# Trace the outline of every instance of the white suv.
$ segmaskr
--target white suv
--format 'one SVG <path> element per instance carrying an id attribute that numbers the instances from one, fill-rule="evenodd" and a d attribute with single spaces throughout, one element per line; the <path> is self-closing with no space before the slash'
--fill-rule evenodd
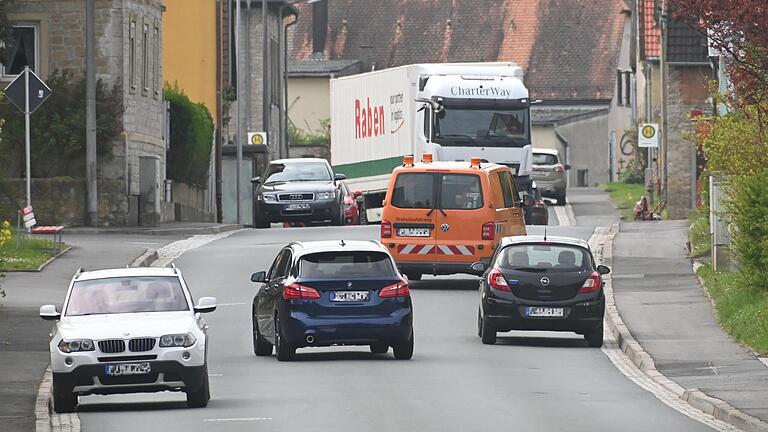
<path id="1" fill-rule="evenodd" d="M 80 269 L 71 280 L 61 314 L 53 304 L 40 307 L 40 315 L 43 319 L 56 321 L 50 343 L 51 365 L 53 373 L 53 410 L 60 413 L 74 411 L 79 395 L 171 391 L 185 391 L 188 407 L 205 407 L 210 399 L 207 366 L 207 324 L 200 314 L 216 310 L 216 298 L 202 296 L 196 306 L 181 273 L 176 267 L 168 268 L 124 268 L 85 272 Z"/>

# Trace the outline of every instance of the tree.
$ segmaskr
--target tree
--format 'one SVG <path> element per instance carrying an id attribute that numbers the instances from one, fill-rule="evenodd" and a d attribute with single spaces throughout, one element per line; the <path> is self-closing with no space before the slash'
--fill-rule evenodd
<path id="1" fill-rule="evenodd" d="M 167 164 L 168 177 L 177 182 L 181 182 L 191 185 L 205 185 L 209 170 L 211 151 L 213 143 L 214 126 L 212 117 L 206 106 L 201 103 L 193 103 L 178 85 L 171 86 L 166 84 L 164 93 L 165 97 L 170 103 L 170 131 L 169 150 Z"/>
<path id="2" fill-rule="evenodd" d="M 727 72 L 737 94 L 749 105 L 761 106 L 768 96 L 768 23 L 768 3 L 764 0 L 673 0 L 676 18 L 699 23 L 700 27 L 708 30 L 708 35 L 713 46 L 723 54 L 728 70 Z"/>

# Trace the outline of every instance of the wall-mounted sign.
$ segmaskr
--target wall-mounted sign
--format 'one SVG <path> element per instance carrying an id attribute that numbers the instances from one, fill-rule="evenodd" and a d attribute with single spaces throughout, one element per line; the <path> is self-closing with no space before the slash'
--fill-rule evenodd
<path id="1" fill-rule="evenodd" d="M 638 147 L 644 148 L 653 147 L 659 147 L 659 131 L 658 124 L 654 123 L 647 123 L 645 124 L 640 124 L 638 127 Z"/>
<path id="2" fill-rule="evenodd" d="M 267 145 L 267 136 L 265 132 L 247 132 L 247 145 Z"/>

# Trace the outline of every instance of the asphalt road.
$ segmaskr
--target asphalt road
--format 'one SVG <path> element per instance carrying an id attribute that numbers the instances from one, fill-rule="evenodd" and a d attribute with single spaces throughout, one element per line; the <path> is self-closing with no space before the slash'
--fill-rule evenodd
<path id="1" fill-rule="evenodd" d="M 411 361 L 396 361 L 391 354 L 371 354 L 367 347 L 352 347 L 300 349 L 295 362 L 278 362 L 274 357 L 258 358 L 253 355 L 251 343 L 250 304 L 256 287 L 248 280 L 251 272 L 267 269 L 280 247 L 291 240 L 348 239 L 377 239 L 378 226 L 248 230 L 188 252 L 177 261 L 196 296 L 215 295 L 221 307 L 209 317 L 211 345 L 209 354 L 212 400 L 206 409 L 186 409 L 184 395 L 172 393 L 82 397 L 79 412 L 84 431 L 129 431 L 152 430 L 175 431 L 243 431 L 483 431 L 499 429 L 537 431 L 653 430 L 702 431 L 709 428 L 671 409 L 621 374 L 600 349 L 588 348 L 582 337 L 574 334 L 513 332 L 501 335 L 496 346 L 483 346 L 476 334 L 477 280 L 471 277 L 440 277 L 412 283 L 415 319 L 416 353 Z M 549 233 L 589 238 L 592 227 L 550 227 Z"/>

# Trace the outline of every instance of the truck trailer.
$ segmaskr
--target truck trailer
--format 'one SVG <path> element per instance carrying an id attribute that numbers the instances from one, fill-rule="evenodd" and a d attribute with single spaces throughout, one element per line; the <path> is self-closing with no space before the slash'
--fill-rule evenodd
<path id="1" fill-rule="evenodd" d="M 434 161 L 468 161 L 473 157 L 510 166 L 521 190 L 528 190 L 532 165 L 530 102 L 528 91 L 523 82 L 523 70 L 513 62 L 480 63 L 415 64 L 370 72 L 331 80 L 331 161 L 335 172 L 346 174 L 348 188 L 361 191 L 361 222 L 379 222 L 386 188 L 393 168 L 401 164 L 405 154 L 420 158 L 423 153 L 431 153 Z"/>

